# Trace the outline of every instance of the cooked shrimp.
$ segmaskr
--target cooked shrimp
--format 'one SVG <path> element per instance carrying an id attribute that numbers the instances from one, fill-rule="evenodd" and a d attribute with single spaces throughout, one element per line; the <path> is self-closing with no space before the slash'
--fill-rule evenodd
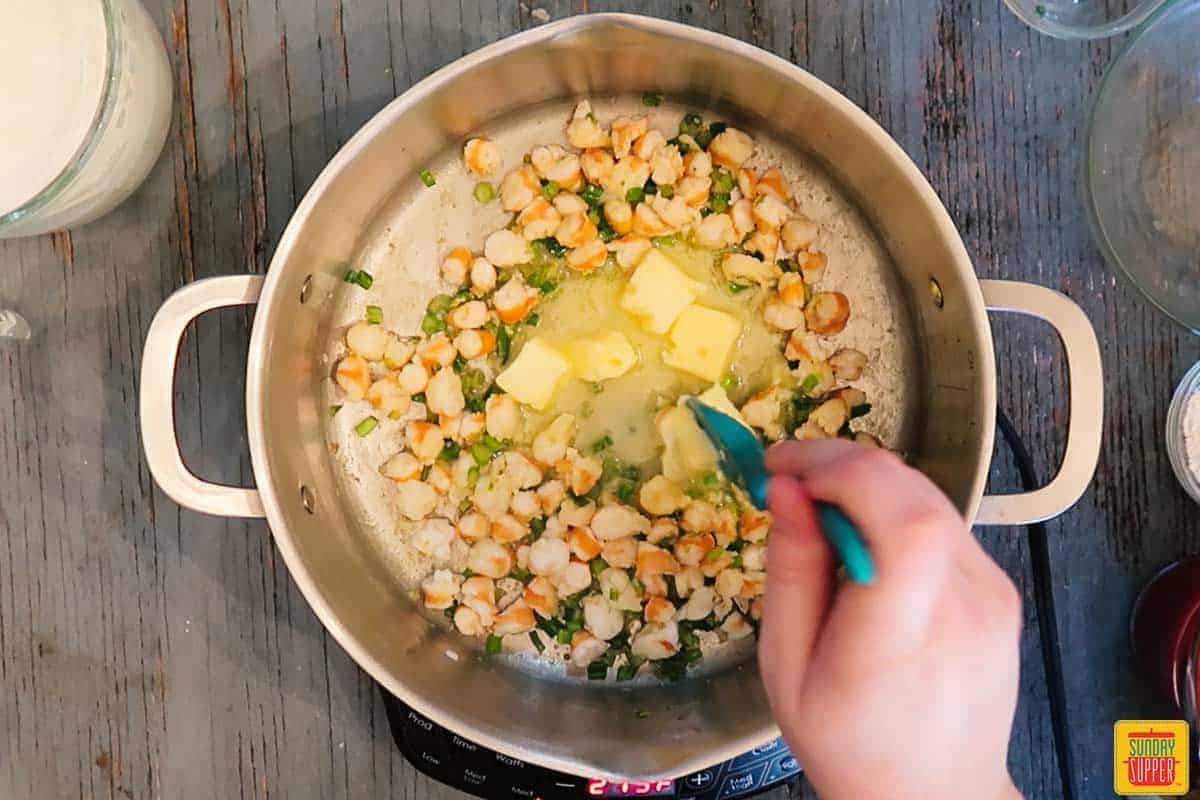
<path id="1" fill-rule="evenodd" d="M 672 481 L 664 475 L 657 475 L 642 485 L 639 494 L 639 501 L 642 507 L 650 514 L 656 516 L 664 516 L 672 514 L 684 506 L 688 499 L 681 489 Z"/>
<path id="2" fill-rule="evenodd" d="M 616 160 L 607 150 L 597 149 L 588 149 L 580 157 L 581 168 L 589 181 L 594 184 L 605 185 L 609 182 L 616 164 Z"/>
<path id="3" fill-rule="evenodd" d="M 484 255 L 493 265 L 501 267 L 510 266 L 526 263 L 531 259 L 532 254 L 525 239 L 519 235 L 507 229 L 501 229 L 489 235 L 485 242 Z"/>
<path id="4" fill-rule="evenodd" d="M 647 203 L 643 202 L 638 204 L 634 212 L 632 231 L 636 236 L 652 237 L 664 235 L 670 231 L 669 227 L 656 211 Z"/>
<path id="5" fill-rule="evenodd" d="M 470 269 L 470 282 L 472 290 L 476 295 L 482 295 L 491 291 L 496 287 L 497 279 L 497 272 L 494 265 L 485 258 L 479 257 L 472 261 Z"/>
<path id="6" fill-rule="evenodd" d="M 371 404 L 375 408 L 385 415 L 393 419 L 398 418 L 408 410 L 411 404 L 411 396 L 401 388 L 394 374 L 390 374 L 373 383 L 366 394 L 366 398 Z"/>
<path id="7" fill-rule="evenodd" d="M 438 569 L 429 577 L 424 580 L 421 585 L 423 602 L 426 607 L 435 610 L 443 610 L 452 606 L 459 589 L 461 579 L 446 569 Z"/>
<path id="8" fill-rule="evenodd" d="M 699 207 L 704 205 L 708 200 L 711 187 L 711 180 L 706 177 L 687 176 L 681 179 L 676 186 L 675 196 L 683 200 L 692 207 Z"/>
<path id="9" fill-rule="evenodd" d="M 596 239 L 598 232 L 596 224 L 591 221 L 586 214 L 581 212 L 568 215 L 564 218 L 557 228 L 554 235 L 558 242 L 565 247 L 572 248 L 579 247 Z"/>
<path id="10" fill-rule="evenodd" d="M 481 636 L 486 630 L 479 614 L 473 609 L 464 605 L 460 605 L 454 612 L 453 621 L 457 630 L 464 635 L 469 636 Z"/>
<path id="11" fill-rule="evenodd" d="M 541 187 L 536 173 L 531 165 L 525 164 L 508 173 L 501 183 L 500 193 L 501 203 L 504 210 L 511 212 L 520 212 L 540 195 Z"/>
<path id="12" fill-rule="evenodd" d="M 753 213 L 753 203 L 748 199 L 744 197 L 734 202 L 730 209 L 730 215 L 739 241 L 756 229 Z"/>
<path id="13" fill-rule="evenodd" d="M 714 163 L 735 171 L 747 160 L 753 155 L 755 145 L 750 136 L 737 129 L 730 127 L 714 137 L 709 146 L 708 152 Z"/>
<path id="14" fill-rule="evenodd" d="M 702 150 L 696 149 L 692 149 L 688 154 L 683 157 L 683 164 L 687 175 L 699 178 L 707 178 L 711 175 L 712 169 L 712 160 L 708 153 Z"/>
<path id="15" fill-rule="evenodd" d="M 729 281 L 747 283 L 756 283 L 766 287 L 776 280 L 781 270 L 773 263 L 768 263 L 742 253 L 728 253 L 722 261 L 721 268 L 724 275 Z"/>
<path id="16" fill-rule="evenodd" d="M 357 355 L 350 355 L 339 361 L 335 371 L 335 379 L 340 388 L 344 391 L 348 399 L 352 401 L 358 401 L 364 398 L 371 385 L 370 369 L 365 359 Z"/>
<path id="17" fill-rule="evenodd" d="M 489 535 L 491 523 L 485 516 L 475 511 L 471 511 L 461 516 L 456 525 L 456 529 L 459 535 L 464 539 L 471 542 L 477 541 Z"/>
<path id="18" fill-rule="evenodd" d="M 391 457 L 380 469 L 381 474 L 393 481 L 400 482 L 419 479 L 422 469 L 421 463 L 409 452 L 403 451 Z"/>
<path id="19" fill-rule="evenodd" d="M 569 532 L 567 542 L 572 554 L 581 561 L 587 562 L 599 555 L 603 548 L 601 542 L 594 537 L 586 527 L 572 527 Z"/>
<path id="20" fill-rule="evenodd" d="M 618 264 L 625 270 L 630 270 L 637 265 L 650 249 L 652 245 L 651 241 L 647 238 L 640 236 L 627 235 L 609 243 L 608 248 L 615 255 Z"/>
<path id="21" fill-rule="evenodd" d="M 539 296 L 538 291 L 526 285 L 518 272 L 493 295 L 493 304 L 499 319 L 506 324 L 512 324 L 525 318 L 537 303 Z"/>
<path id="22" fill-rule="evenodd" d="M 606 598 L 598 594 L 591 594 L 583 600 L 582 607 L 584 618 L 584 626 L 591 634 L 599 639 L 607 641 L 615 637 L 624 628 L 624 616 L 621 610 Z"/>
<path id="23" fill-rule="evenodd" d="M 526 240 L 531 241 L 547 237 L 553 235 L 562 220 L 562 216 L 555 206 L 540 196 L 529 204 L 517 217 L 516 222 Z"/>
<path id="24" fill-rule="evenodd" d="M 458 286 L 466 283 L 469 266 L 472 260 L 472 253 L 466 247 L 457 247 L 450 251 L 441 266 L 441 276 L 449 283 Z"/>
<path id="25" fill-rule="evenodd" d="M 785 250 L 790 255 L 802 250 L 806 250 L 815 242 L 818 232 L 818 227 L 812 220 L 802 214 L 797 213 L 781 227 L 781 238 Z"/>
<path id="26" fill-rule="evenodd" d="M 805 324 L 805 313 L 803 309 L 794 305 L 776 300 L 772 300 L 766 304 L 763 310 L 763 317 L 766 322 L 776 328 L 787 331 L 793 330 Z"/>
<path id="27" fill-rule="evenodd" d="M 355 353 L 370 361 L 377 361 L 382 360 L 391 336 L 389 332 L 381 326 L 362 321 L 352 326 L 347 330 L 346 339 L 347 346 Z"/>
<path id="28" fill-rule="evenodd" d="M 398 370 L 408 363 L 416 351 L 416 345 L 410 340 L 393 337 L 385 350 L 383 360 L 386 367 L 393 370 Z"/>
<path id="29" fill-rule="evenodd" d="M 463 330 L 456 335 L 453 342 L 460 355 L 468 361 L 479 358 L 493 351 L 496 344 L 496 334 L 489 330 L 479 329 L 477 330 Z"/>
<path id="30" fill-rule="evenodd" d="M 827 265 L 827 258 L 825 254 L 820 252 L 810 252 L 797 254 L 797 261 L 806 282 L 810 284 L 818 283 L 824 275 Z"/>
<path id="31" fill-rule="evenodd" d="M 683 177 L 684 172 L 683 159 L 677 147 L 673 145 L 658 148 L 649 159 L 652 172 L 651 177 L 659 186 L 674 185 Z M 639 157 L 644 157 L 639 153 Z"/>
<path id="32" fill-rule="evenodd" d="M 529 535 L 529 526 L 510 513 L 502 513 L 491 520 L 490 534 L 493 540 L 500 544 L 511 544 L 519 541 Z"/>
<path id="33" fill-rule="evenodd" d="M 526 633 L 534 628 L 537 621 L 534 613 L 524 600 L 517 600 L 496 616 L 493 628 L 493 634 L 501 636 Z"/>
<path id="34" fill-rule="evenodd" d="M 673 551 L 676 558 L 682 566 L 699 566 L 704 559 L 713 549 L 716 545 L 715 538 L 709 533 L 702 534 L 692 534 L 681 537 L 676 541 Z"/>
<path id="35" fill-rule="evenodd" d="M 464 145 L 463 159 L 465 164 L 472 173 L 481 176 L 491 175 L 499 170 L 502 164 L 502 157 L 499 147 L 493 142 L 485 138 L 473 138 Z"/>
<path id="36" fill-rule="evenodd" d="M 543 576 L 536 576 L 526 586 L 522 596 L 526 604 L 538 614 L 545 618 L 552 618 L 558 609 L 558 594 L 550 580 Z"/>
<path id="37" fill-rule="evenodd" d="M 610 140 L 608 133 L 604 130 L 597 120 L 593 112 L 589 101 L 583 100 L 576 107 L 566 129 L 567 138 L 572 146 L 582 149 L 607 147 Z"/>
<path id="38" fill-rule="evenodd" d="M 619 117 L 612 122 L 611 129 L 611 141 L 614 154 L 618 160 L 625 158 L 630 152 L 635 141 L 648 131 L 648 120 L 644 117 Z"/>
<path id="39" fill-rule="evenodd" d="M 446 367 L 453 363 L 457 354 L 452 342 L 446 333 L 440 332 L 433 336 L 417 349 L 417 359 L 430 370 L 440 367 Z"/>
<path id="40" fill-rule="evenodd" d="M 802 309 L 807 300 L 807 290 L 804 282 L 800 275 L 792 272 L 781 275 L 777 287 L 778 299 L 785 303 Z"/>
<path id="41" fill-rule="evenodd" d="M 604 265 L 608 257 L 608 249 L 604 242 L 599 239 L 595 239 L 570 251 L 566 257 L 566 265 L 578 272 L 585 273 L 591 272 Z"/>
<path id="42" fill-rule="evenodd" d="M 791 215 L 791 210 L 785 203 L 772 195 L 760 195 L 754 200 L 752 212 L 755 223 L 759 230 L 768 231 L 778 231 L 784 225 Z"/>
<path id="43" fill-rule="evenodd" d="M 554 576 L 566 569 L 570 561 L 570 548 L 566 541 L 559 539 L 554 539 L 543 536 L 531 544 L 529 562 L 529 569 L 536 575 Z"/>
<path id="44" fill-rule="evenodd" d="M 683 620 L 695 621 L 704 619 L 712 612 L 716 599 L 715 591 L 709 587 L 701 585 L 694 588 L 687 601 L 679 610 L 679 618 Z M 702 582 L 703 575 L 696 571 Z M 679 581 L 677 577 L 677 586 Z"/>
<path id="45" fill-rule="evenodd" d="M 650 660 L 659 660 L 669 658 L 679 651 L 678 627 L 673 621 L 664 623 L 650 623 L 640 630 L 631 642 L 631 651 L 636 656 Z"/>
<path id="46" fill-rule="evenodd" d="M 631 231 L 633 222 L 633 209 L 630 203 L 622 199 L 607 200 L 603 205 L 604 217 L 616 233 L 624 235 Z"/>
<path id="47" fill-rule="evenodd" d="M 592 533 L 599 539 L 603 541 L 611 540 L 648 532 L 651 524 L 646 517 L 630 507 L 615 503 L 601 508 L 596 512 L 591 521 Z"/>
<path id="48" fill-rule="evenodd" d="M 590 632 L 581 630 L 576 632 L 571 638 L 571 663 L 577 667 L 586 667 L 606 652 L 608 648 L 607 642 L 594 636 Z"/>
<path id="49" fill-rule="evenodd" d="M 420 521 L 432 514 L 439 501 L 439 495 L 433 487 L 419 480 L 408 480 L 396 484 L 397 496 L 396 506 L 399 512 L 408 519 L 414 521 Z"/>
<path id="50" fill-rule="evenodd" d="M 468 558 L 468 566 L 474 573 L 496 579 L 504 577 L 512 568 L 513 558 L 511 552 L 503 546 L 489 539 L 485 539 L 476 542 L 472 545 Z"/>
<path id="51" fill-rule="evenodd" d="M 405 429 L 406 443 L 415 456 L 424 464 L 432 464 L 441 452 L 444 443 L 441 429 L 439 425 L 421 420 L 412 420 L 407 423 Z"/>
<path id="52" fill-rule="evenodd" d="M 637 541 L 634 537 L 630 536 L 605 542 L 602 551 L 601 557 L 613 567 L 625 569 L 634 567 L 637 553 Z"/>
<path id="53" fill-rule="evenodd" d="M 756 185 L 756 193 L 760 195 L 770 195 L 785 203 L 790 199 L 790 192 L 781 171 L 777 168 L 771 168 L 760 177 Z"/>
<path id="54" fill-rule="evenodd" d="M 546 466 L 550 466 L 564 459 L 566 455 L 567 448 L 575 435 L 576 426 L 575 417 L 570 414 L 560 414 L 552 422 L 535 437 L 532 443 L 532 453 L 535 460 Z"/>
<path id="55" fill-rule="evenodd" d="M 849 348 L 842 348 L 829 357 L 828 361 L 836 376 L 841 380 L 852 381 L 860 378 L 867 363 L 867 356 L 860 351 Z"/>
<path id="56" fill-rule="evenodd" d="M 404 366 L 396 376 L 397 382 L 401 390 L 411 395 L 424 391 L 428 384 L 430 376 L 429 370 L 422 364 L 414 361 Z"/>
<path id="57" fill-rule="evenodd" d="M 837 333 L 844 329 L 850 314 L 849 302 L 845 295 L 837 292 L 822 292 L 813 296 L 805 310 L 808 329 L 816 334 L 829 335 Z"/>
<path id="58" fill-rule="evenodd" d="M 662 149 L 666 146 L 666 138 L 659 130 L 651 129 L 640 135 L 631 148 L 632 154 L 644 161 L 649 161 Z"/>

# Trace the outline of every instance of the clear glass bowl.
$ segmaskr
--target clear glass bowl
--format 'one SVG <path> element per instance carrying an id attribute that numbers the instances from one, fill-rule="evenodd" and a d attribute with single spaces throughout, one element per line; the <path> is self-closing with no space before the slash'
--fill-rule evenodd
<path id="1" fill-rule="evenodd" d="M 163 41 L 140 0 L 78 0 L 101 4 L 106 28 L 107 59 L 103 92 L 92 126 L 72 159 L 51 183 L 18 208 L 0 215 L 0 239 L 40 234 L 89 222 L 112 210 L 141 184 L 158 158 L 169 130 L 172 105 L 173 81 Z"/>
<path id="2" fill-rule="evenodd" d="M 1127 8 L 1115 0 L 1004 0 L 1010 10 L 1026 23 L 1043 33 L 1062 39 L 1088 39 L 1108 37 L 1125 31 L 1145 21 L 1165 0 L 1140 0 Z"/>
<path id="3" fill-rule="evenodd" d="M 1188 397 L 1200 391 L 1200 361 L 1189 369 L 1180 382 L 1175 392 L 1168 410 L 1166 426 L 1166 445 L 1170 462 L 1178 480 L 1193 499 L 1200 503 L 1200 482 L 1189 466 L 1184 428 L 1186 407 Z"/>
<path id="4" fill-rule="evenodd" d="M 1084 140 L 1084 186 L 1088 216 L 1097 244 L 1109 262 L 1163 312 L 1195 332 L 1200 332 L 1200 45 L 1200 0 L 1172 0 L 1158 9 L 1127 42 L 1106 73 L 1094 102 Z"/>

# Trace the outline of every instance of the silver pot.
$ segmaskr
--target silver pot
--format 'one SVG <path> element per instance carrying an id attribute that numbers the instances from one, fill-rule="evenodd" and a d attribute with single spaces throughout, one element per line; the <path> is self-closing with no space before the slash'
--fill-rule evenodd
<path id="1" fill-rule="evenodd" d="M 430 719 L 471 740 L 512 757 L 577 774 L 646 779 L 677 776 L 739 754 L 778 735 L 753 661 L 669 686 L 613 686 L 554 680 L 502 660 L 477 658 L 454 633 L 432 624 L 374 568 L 358 543 L 323 437 L 326 407 L 319 388 L 329 369 L 320 357 L 330 324 L 328 306 L 314 299 L 334 286 L 376 214 L 427 163 L 493 119 L 570 97 L 636 94 L 651 88 L 772 134 L 823 163 L 872 224 L 893 261 L 919 346 L 919 402 L 909 450 L 912 462 L 938 483 L 967 519 L 979 524 L 1019 524 L 1056 516 L 1075 502 L 1091 480 L 1098 457 L 1102 419 L 1101 364 L 1094 332 L 1082 311 L 1062 294 L 1029 284 L 978 280 L 960 237 L 929 184 L 896 143 L 857 106 L 804 70 L 745 43 L 683 25 L 630 15 L 606 14 L 567 19 L 509 38 L 461 59 L 421 82 L 376 115 L 337 154 L 306 195 L 283 235 L 266 277 L 247 275 L 206 279 L 183 288 L 166 301 L 150 326 L 142 363 L 141 417 L 147 462 L 160 488 L 183 506 L 219 516 L 266 517 L 291 574 L 321 620 L 356 661 L 389 691 Z M 1029 494 L 983 496 L 993 442 L 997 385 L 988 309 L 1034 315 L 1050 323 L 1062 338 L 1070 375 L 1070 430 L 1061 470 L 1047 486 Z M 172 386 L 178 345 L 188 323 L 207 309 L 258 303 L 250 346 L 246 401 L 250 446 L 258 490 L 212 485 L 187 472 L 174 433 Z"/>

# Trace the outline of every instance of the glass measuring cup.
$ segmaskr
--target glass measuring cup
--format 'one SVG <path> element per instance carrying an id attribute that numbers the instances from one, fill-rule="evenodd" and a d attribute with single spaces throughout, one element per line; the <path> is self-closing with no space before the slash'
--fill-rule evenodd
<path id="1" fill-rule="evenodd" d="M 1064 39 L 1091 39 L 1112 36 L 1125 31 L 1143 22 L 1156 10 L 1168 0 L 1142 0 L 1133 3 L 1128 7 L 1114 0 L 1004 0 L 1009 9 L 1026 23 L 1045 34 Z"/>

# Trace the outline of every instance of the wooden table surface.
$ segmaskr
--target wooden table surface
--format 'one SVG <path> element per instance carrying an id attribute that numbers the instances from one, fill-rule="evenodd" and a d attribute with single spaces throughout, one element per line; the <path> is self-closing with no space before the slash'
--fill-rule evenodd
<path id="1" fill-rule="evenodd" d="M 323 630 L 278 558 L 265 523 L 219 520 L 181 510 L 155 488 L 141 456 L 136 403 L 142 340 L 154 311 L 172 291 L 202 276 L 264 271 L 289 215 L 326 161 L 364 121 L 419 78 L 478 47 L 539 23 L 582 11 L 635 10 L 729 33 L 806 67 L 864 108 L 895 137 L 932 182 L 961 230 L 981 276 L 1025 279 L 1062 290 L 1083 306 L 1099 332 L 1108 379 L 1106 433 L 1097 480 L 1079 506 L 1049 526 L 1079 796 L 1111 797 L 1111 724 L 1158 711 L 1140 694 L 1128 654 L 1127 616 L 1136 591 L 1160 565 L 1197 549 L 1196 508 L 1175 482 L 1161 441 L 1173 384 L 1197 357 L 1196 343 L 1115 278 L 1089 239 L 1080 192 L 1080 152 L 1088 103 L 1118 42 L 1072 43 L 1043 38 L 1021 25 L 995 0 L 890 1 L 740 0 L 620 3 L 542 0 L 146 0 L 174 65 L 177 104 L 166 150 L 146 185 L 110 217 L 72 232 L 0 244 L 0 303 L 23 311 L 36 331 L 31 343 L 0 343 L 0 796 L 7 798 L 460 797 L 417 773 L 393 749 L 375 686 Z M 250 483 L 242 400 L 250 313 L 229 310 L 204 317 L 182 348 L 177 390 L 184 455 L 202 477 Z M 995 317 L 1001 402 L 1026 437 L 1042 475 L 1052 473 L 1064 439 L 1067 394 L 1059 347 L 1045 326 Z M 1024 530 L 991 528 L 977 533 L 1026 593 L 1022 688 L 1009 761 L 1019 784 L 1031 799 L 1059 796 Z M 992 488 L 1014 489 L 1013 464 L 1001 451 L 993 467 Z"/>

